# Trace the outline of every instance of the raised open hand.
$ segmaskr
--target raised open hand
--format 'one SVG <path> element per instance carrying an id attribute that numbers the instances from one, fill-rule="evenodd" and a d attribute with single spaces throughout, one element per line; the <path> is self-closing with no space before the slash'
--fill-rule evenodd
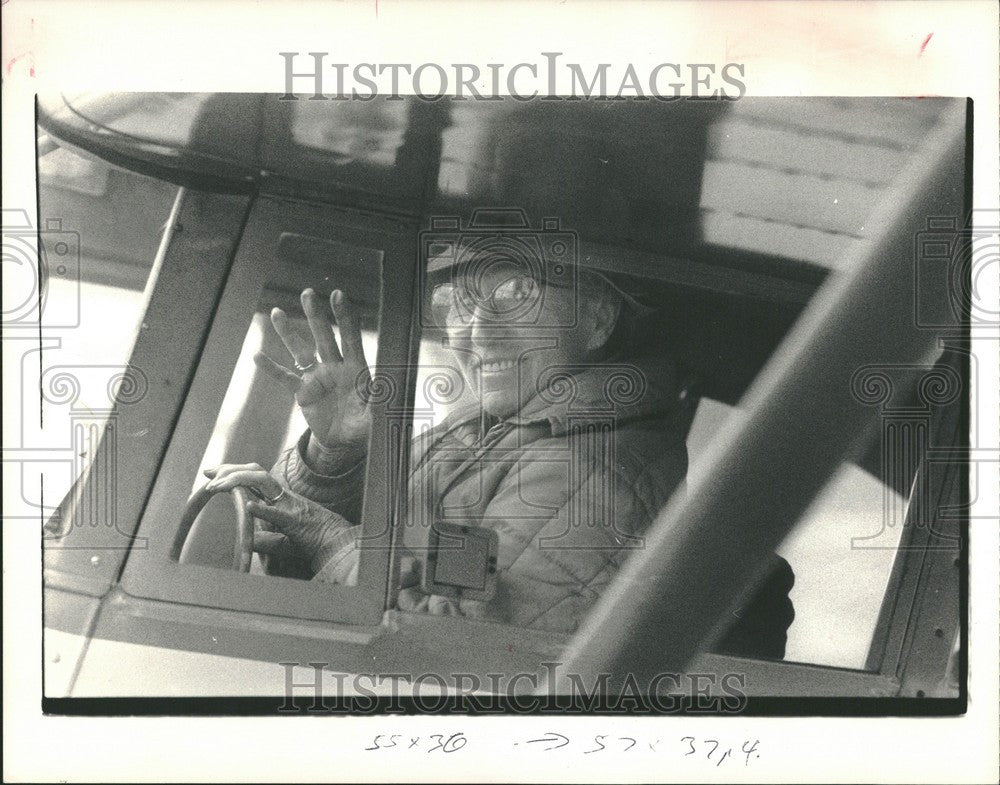
<path id="1" fill-rule="evenodd" d="M 312 289 L 302 291 L 301 301 L 312 336 L 308 338 L 295 329 L 285 312 L 276 307 L 271 314 L 272 324 L 293 359 L 295 371 L 260 353 L 254 358 L 259 367 L 293 393 L 310 429 L 320 455 L 329 464 L 335 465 L 360 459 L 365 455 L 371 418 L 366 392 L 370 382 L 370 372 L 364 355 L 359 319 L 341 291 L 335 289 L 330 295 L 330 309 Z M 331 310 L 340 328 L 341 347 L 337 345 L 330 316 Z"/>

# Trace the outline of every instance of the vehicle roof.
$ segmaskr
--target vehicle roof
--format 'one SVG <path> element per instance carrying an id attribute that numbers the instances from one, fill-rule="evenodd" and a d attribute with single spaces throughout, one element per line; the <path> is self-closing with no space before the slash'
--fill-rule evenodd
<path id="1" fill-rule="evenodd" d="M 128 168 L 150 171 L 165 179 L 220 190 L 270 188 L 395 214 L 468 216 L 473 208 L 486 206 L 523 207 L 534 223 L 553 215 L 588 240 L 660 256 L 704 261 L 714 266 L 762 269 L 782 277 L 814 282 L 852 257 L 851 250 L 871 232 L 866 221 L 950 99 L 854 98 L 743 98 L 737 101 L 503 100 L 490 101 L 381 96 L 368 100 L 283 100 L 268 94 L 118 94 L 40 97 L 40 120 L 54 135 Z M 655 262 L 642 261 L 645 273 L 656 277 Z"/>
<path id="2" fill-rule="evenodd" d="M 648 340 L 669 348 L 713 399 L 736 403 L 827 274 L 851 261 L 871 230 L 868 219 L 951 99 L 845 98 L 743 98 L 738 101 L 495 100 L 489 101 L 379 97 L 371 100 L 280 100 L 276 94 L 115 94 L 39 96 L 39 124 L 61 143 L 127 169 L 203 190 L 266 193 L 408 218 L 424 226 L 432 217 L 454 216 L 466 227 L 474 209 L 515 206 L 526 210 L 533 228 L 555 215 L 560 229 L 579 232 L 581 263 L 626 278 L 663 316 L 649 323 Z M 313 266 L 330 263 L 321 243 L 306 254 Z M 349 269 L 337 269 L 341 286 L 360 286 Z M 297 295 L 290 277 L 288 299 Z"/>

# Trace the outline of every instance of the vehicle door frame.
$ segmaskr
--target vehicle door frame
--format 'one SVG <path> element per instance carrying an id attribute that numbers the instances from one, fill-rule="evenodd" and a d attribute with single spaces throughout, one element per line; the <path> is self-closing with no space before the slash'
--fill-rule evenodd
<path id="1" fill-rule="evenodd" d="M 411 222 L 285 197 L 261 195 L 255 200 L 228 280 L 219 303 L 182 412 L 170 442 L 139 529 L 150 545 L 129 555 L 120 585 L 127 594 L 194 605 L 224 604 L 226 608 L 370 627 L 378 625 L 384 612 L 389 566 L 393 494 L 366 491 L 362 522 L 364 542 L 356 587 L 267 576 L 252 576 L 191 564 L 181 564 L 169 556 L 176 549 L 177 499 L 185 498 L 195 479 L 191 455 L 204 455 L 214 422 L 265 285 L 278 273 L 279 247 L 283 236 L 295 235 L 370 248 L 382 252 L 378 356 L 373 367 L 380 384 L 396 392 L 392 400 L 372 399 L 373 427 L 370 435 L 365 485 L 367 490 L 398 482 L 398 465 L 404 434 L 392 430 L 394 421 L 385 412 L 398 404 L 413 383 L 408 374 L 412 324 L 397 315 L 409 312 L 417 275 Z M 279 592 L 272 581 L 282 584 Z"/>

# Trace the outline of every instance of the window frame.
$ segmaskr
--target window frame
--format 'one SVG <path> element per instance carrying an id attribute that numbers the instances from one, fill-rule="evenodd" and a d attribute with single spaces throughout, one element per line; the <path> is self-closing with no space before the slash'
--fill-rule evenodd
<path id="1" fill-rule="evenodd" d="M 566 650 L 566 672 L 585 676 L 627 670 L 641 680 L 657 668 L 681 668 L 724 631 L 726 612 L 761 577 L 751 565 L 785 537 L 833 469 L 829 454 L 807 465 L 799 457 L 808 444 L 800 430 L 815 422 L 818 442 L 842 455 L 853 447 L 870 422 L 847 384 L 829 383 L 838 375 L 849 381 L 852 370 L 893 357 L 894 366 L 931 358 L 940 336 L 913 326 L 917 293 L 899 283 L 911 280 L 913 238 L 926 229 L 928 216 L 955 214 L 966 193 L 959 189 L 969 153 L 966 132 L 968 106 L 956 106 L 941 118 L 916 161 L 905 171 L 873 222 L 881 227 L 850 273 L 828 281 L 743 398 L 748 408 L 747 420 L 713 443 L 712 478 L 693 489 L 685 500 L 670 503 L 654 524 L 648 547 L 628 564 Z M 794 466 L 792 494 L 765 508 L 762 494 L 749 504 L 754 488 L 769 487 L 769 473 Z M 685 589 L 705 599 L 700 607 L 654 603 L 654 599 L 681 595 Z M 933 597 L 926 582 L 913 607 L 916 616 Z M 637 599 L 626 590 L 631 585 L 646 585 L 650 591 Z M 861 346 L 856 338 L 866 329 L 880 339 Z M 893 622 L 909 632 L 916 619 L 897 617 Z M 651 643 L 665 639 L 662 654 L 654 662 Z M 833 412 L 826 420 L 816 420 L 813 412 L 822 406 Z M 742 530 L 726 523 L 745 511 Z M 885 308 L 895 308 L 899 320 L 885 320 Z M 959 564 L 955 554 L 943 549 L 936 552 Z M 941 652 L 937 650 L 922 658 L 925 666 Z M 720 556 L 714 564 L 700 554 Z M 667 641 L 663 630 L 679 633 Z M 961 607 L 956 626 L 963 629 Z"/>
<path id="2" fill-rule="evenodd" d="M 185 404 L 184 396 L 220 292 L 226 283 L 233 256 L 251 203 L 247 197 L 206 193 L 179 188 L 146 286 L 141 325 L 128 359 L 128 372 L 151 382 L 142 398 L 128 402 L 116 401 L 88 471 L 75 482 L 53 518 L 70 522 L 67 531 L 56 539 L 43 540 L 43 564 L 46 586 L 102 597 L 119 578 L 126 555 L 147 545 L 135 534 L 176 421 Z M 183 302 L 192 328 L 176 336 L 176 331 L 176 302 Z"/>
<path id="3" fill-rule="evenodd" d="M 282 197 L 261 196 L 254 202 L 182 409 L 138 529 L 149 545 L 132 551 L 120 580 L 128 594 L 159 600 L 288 617 L 372 627 L 381 623 L 388 585 L 393 494 L 370 492 L 398 474 L 398 456 L 391 453 L 406 437 L 384 412 L 399 401 L 373 402 L 373 429 L 370 437 L 362 521 L 366 547 L 362 549 L 357 586 L 345 586 L 269 576 L 251 575 L 178 562 L 170 557 L 180 519 L 178 499 L 186 500 L 197 469 L 190 456 L 204 453 L 242 345 L 266 283 L 272 278 L 278 262 L 277 246 L 283 234 L 296 233 L 376 249 L 382 253 L 378 355 L 374 370 L 387 376 L 402 396 L 409 389 L 408 360 L 411 350 L 411 324 L 397 315 L 411 310 L 417 263 L 412 238 L 416 232 L 402 220 Z"/>

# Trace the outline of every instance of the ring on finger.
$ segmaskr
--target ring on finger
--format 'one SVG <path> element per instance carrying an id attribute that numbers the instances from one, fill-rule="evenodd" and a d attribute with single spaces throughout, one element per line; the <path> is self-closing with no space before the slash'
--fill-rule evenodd
<path id="1" fill-rule="evenodd" d="M 272 506 L 285 497 L 286 491 L 284 487 L 273 497 L 269 497 L 263 492 L 251 486 L 247 486 L 248 490 L 255 496 L 266 504 Z"/>
<path id="2" fill-rule="evenodd" d="M 318 363 L 314 357 L 306 364 L 299 363 L 297 360 L 295 363 L 295 368 L 301 373 L 302 373 L 311 369 Z"/>

